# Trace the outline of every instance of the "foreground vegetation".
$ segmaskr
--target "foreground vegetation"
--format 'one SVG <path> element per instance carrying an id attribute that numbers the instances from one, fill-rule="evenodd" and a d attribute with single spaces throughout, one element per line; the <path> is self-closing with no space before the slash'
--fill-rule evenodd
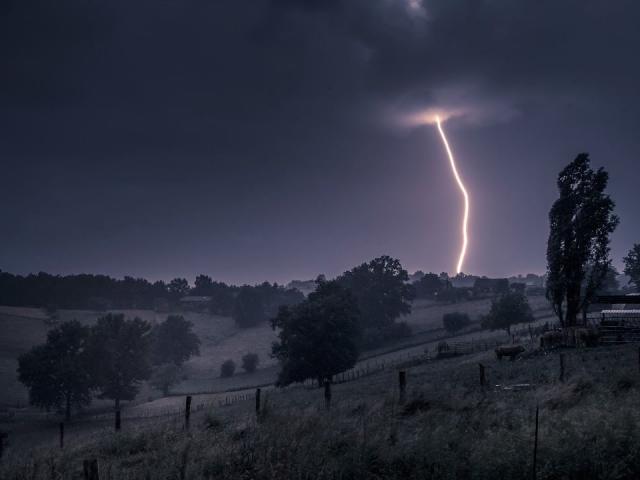
<path id="1" fill-rule="evenodd" d="M 514 362 L 497 362 L 491 352 L 408 366 L 408 398 L 399 405 L 396 371 L 388 371 L 347 384 L 335 386 L 331 411 L 325 411 L 321 391 L 296 387 L 268 393 L 258 420 L 251 401 L 194 413 L 189 432 L 184 429 L 181 417 L 171 417 L 151 425 L 125 425 L 118 435 L 105 428 L 86 431 L 68 440 L 65 450 L 45 446 L 26 454 L 24 449 L 9 449 L 0 468 L 0 478 L 30 479 L 81 478 L 83 460 L 96 459 L 101 478 L 201 479 L 278 478 L 336 479 L 383 478 L 531 478 L 536 406 L 540 407 L 540 423 L 537 478 L 637 478 L 640 474 L 640 413 L 637 407 L 640 396 L 636 346 L 628 346 L 565 351 L 566 381 L 559 382 L 559 353 L 542 354 L 531 347 L 524 357 Z M 480 388 L 477 362 L 487 365 L 488 385 Z"/>

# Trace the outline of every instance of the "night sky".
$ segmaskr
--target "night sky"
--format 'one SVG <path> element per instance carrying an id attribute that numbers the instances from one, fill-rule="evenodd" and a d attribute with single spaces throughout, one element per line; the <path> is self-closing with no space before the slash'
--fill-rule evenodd
<path id="1" fill-rule="evenodd" d="M 556 174 L 581 151 L 590 152 L 593 166 L 604 166 L 611 175 L 609 190 L 622 220 L 611 242 L 615 266 L 640 237 L 638 216 L 640 139 L 640 2 L 634 1 L 270 0 L 0 0 L 0 268 L 9 272 L 101 273 L 163 279 L 204 273 L 234 283 L 314 278 L 319 272 L 332 276 L 383 253 L 398 257 L 408 270 L 453 271 L 457 260 L 462 202 L 435 126 L 408 126 L 407 117 L 428 108 L 457 113 L 444 124 L 471 198 L 470 244 L 464 272 L 491 276 L 544 271 L 549 208 L 556 197 Z"/>

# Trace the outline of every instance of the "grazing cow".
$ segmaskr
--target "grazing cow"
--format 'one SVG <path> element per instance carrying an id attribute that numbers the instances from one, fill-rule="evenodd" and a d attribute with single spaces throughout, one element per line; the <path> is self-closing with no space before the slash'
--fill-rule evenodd
<path id="1" fill-rule="evenodd" d="M 496 355 L 498 360 L 501 360 L 503 356 L 510 357 L 511 362 L 521 353 L 525 351 L 524 347 L 520 345 L 509 345 L 507 346 L 498 346 L 495 350 Z"/>

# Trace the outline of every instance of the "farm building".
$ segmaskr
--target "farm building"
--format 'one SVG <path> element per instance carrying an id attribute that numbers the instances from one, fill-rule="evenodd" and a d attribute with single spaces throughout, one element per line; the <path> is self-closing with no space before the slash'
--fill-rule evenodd
<path id="1" fill-rule="evenodd" d="M 628 295 L 616 295 L 602 296 L 598 297 L 596 304 L 607 306 L 598 312 L 591 311 L 588 316 L 589 320 L 594 321 L 599 323 L 600 338 L 601 343 L 622 343 L 640 341 L 640 295 L 634 294 Z"/>

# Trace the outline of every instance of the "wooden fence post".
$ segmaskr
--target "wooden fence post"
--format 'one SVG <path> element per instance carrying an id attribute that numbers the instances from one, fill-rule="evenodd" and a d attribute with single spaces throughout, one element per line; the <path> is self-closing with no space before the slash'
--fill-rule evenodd
<path id="1" fill-rule="evenodd" d="M 406 397 L 406 371 L 402 370 L 398 372 L 399 390 L 399 402 L 400 404 L 404 404 Z"/>
<path id="2" fill-rule="evenodd" d="M 485 386 L 486 381 L 485 374 L 485 366 L 481 363 L 477 364 L 479 365 L 480 386 Z"/>
<path id="3" fill-rule="evenodd" d="M 85 459 L 83 462 L 83 468 L 84 480 L 99 480 L 99 475 L 98 468 L 97 459 L 87 460 Z"/>
<path id="4" fill-rule="evenodd" d="M 118 431 L 120 430 L 121 426 L 121 412 L 119 408 L 118 408 L 115 413 L 115 430 Z"/>
<path id="5" fill-rule="evenodd" d="M 8 434 L 6 432 L 2 431 L 0 431 L 0 459 L 2 458 L 4 449 L 4 441 L 8 436 Z"/>
<path id="6" fill-rule="evenodd" d="M 60 422 L 59 425 L 59 445 L 62 450 L 64 447 L 64 422 Z"/>
<path id="7" fill-rule="evenodd" d="M 564 354 L 561 353 L 560 356 L 560 376 L 559 378 L 561 382 L 564 382 L 565 378 L 565 369 Z"/>
<path id="8" fill-rule="evenodd" d="M 260 416 L 261 402 L 261 389 L 257 387 L 255 395 L 255 406 L 256 416 Z"/>
<path id="9" fill-rule="evenodd" d="M 537 474 L 537 453 L 538 443 L 539 421 L 539 407 L 537 404 L 536 408 L 535 425 L 534 448 L 533 453 L 532 472 L 532 476 L 533 480 L 536 480 Z"/>
<path id="10" fill-rule="evenodd" d="M 324 384 L 324 390 L 325 408 L 330 411 L 331 402 L 331 398 L 332 394 L 331 389 L 331 380 L 329 379 L 325 379 Z"/>
<path id="11" fill-rule="evenodd" d="M 191 395 L 186 397 L 185 406 L 185 428 L 188 430 L 190 426 L 190 419 L 191 407 L 192 399 Z"/>

